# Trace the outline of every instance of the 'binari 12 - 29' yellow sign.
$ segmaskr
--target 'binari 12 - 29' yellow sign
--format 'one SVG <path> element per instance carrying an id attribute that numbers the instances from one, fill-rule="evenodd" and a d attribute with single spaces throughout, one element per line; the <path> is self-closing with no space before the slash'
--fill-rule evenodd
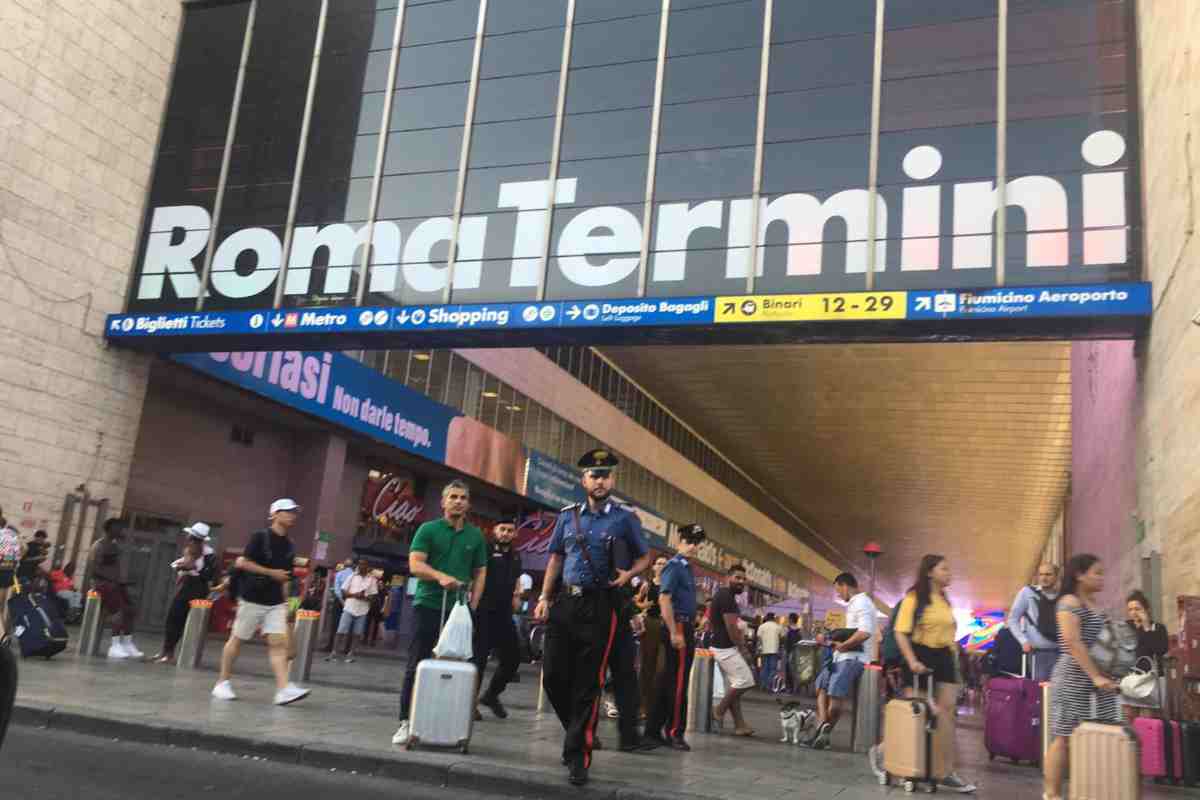
<path id="1" fill-rule="evenodd" d="M 787 295 L 724 296 L 717 297 L 715 323 L 745 323 L 862 320 L 901 320 L 907 317 L 907 291 L 885 292 L 825 293 L 821 294 Z"/>

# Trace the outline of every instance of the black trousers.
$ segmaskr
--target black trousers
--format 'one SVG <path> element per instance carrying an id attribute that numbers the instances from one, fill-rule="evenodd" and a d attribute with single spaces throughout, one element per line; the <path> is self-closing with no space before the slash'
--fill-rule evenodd
<path id="1" fill-rule="evenodd" d="M 621 746 L 636 744 L 640 738 L 638 731 L 639 703 L 639 684 L 635 663 L 637 655 L 637 645 L 629 622 L 619 621 L 608 665 L 612 680 L 612 690 L 619 715 L 618 726 Z"/>
<path id="2" fill-rule="evenodd" d="M 476 666 L 481 687 L 489 655 L 495 650 L 498 656 L 498 666 L 494 672 L 488 688 L 482 696 L 493 698 L 497 697 L 503 692 L 518 670 L 519 662 L 517 630 L 510 611 L 501 610 L 481 611 L 476 614 L 473 640 L 474 662 Z"/>
<path id="3" fill-rule="evenodd" d="M 674 648 L 670 640 L 668 628 L 664 631 L 665 666 L 659 681 L 656 702 L 647 719 L 646 730 L 647 735 L 660 735 L 669 739 L 683 737 L 687 721 L 688 686 L 695 651 L 694 630 L 691 621 L 675 623 L 683 630 L 685 643 L 682 650 Z"/>
<path id="4" fill-rule="evenodd" d="M 182 635 L 190 609 L 191 601 L 204 598 L 208 593 L 208 587 L 205 581 L 198 579 L 187 579 L 179 588 L 169 608 L 165 623 L 165 628 L 163 648 L 163 653 L 173 653 Z"/>
<path id="5" fill-rule="evenodd" d="M 595 727 L 598 720 L 601 693 L 619 625 L 618 617 L 609 592 L 598 590 L 576 596 L 561 595 L 550 610 L 544 649 L 543 684 L 548 698 L 565 730 L 563 756 L 569 763 L 581 758 L 584 767 L 590 767 Z"/>
<path id="6" fill-rule="evenodd" d="M 422 661 L 431 657 L 441 631 L 442 616 L 440 610 L 414 606 L 414 631 L 409 650 L 404 682 L 400 699 L 399 719 L 403 721 L 409 719 L 413 692 L 418 664 Z"/>

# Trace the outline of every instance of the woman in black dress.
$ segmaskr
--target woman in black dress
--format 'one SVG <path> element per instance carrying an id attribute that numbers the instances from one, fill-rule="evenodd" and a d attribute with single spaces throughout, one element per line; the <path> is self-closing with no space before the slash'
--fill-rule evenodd
<path id="1" fill-rule="evenodd" d="M 663 626 L 659 604 L 659 582 L 661 573 L 667 562 L 665 557 L 660 556 L 653 562 L 651 576 L 644 581 L 635 600 L 637 606 L 644 616 L 644 628 L 640 642 L 639 684 L 641 703 L 640 715 L 643 719 L 653 705 L 656 676 L 662 664 Z"/>

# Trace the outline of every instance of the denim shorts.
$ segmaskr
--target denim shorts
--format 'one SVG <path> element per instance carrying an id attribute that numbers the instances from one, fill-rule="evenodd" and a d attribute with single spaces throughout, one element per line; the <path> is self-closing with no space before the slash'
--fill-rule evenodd
<path id="1" fill-rule="evenodd" d="M 844 659 L 832 663 L 821 671 L 816 681 L 816 689 L 825 690 L 830 697 L 847 698 L 854 690 L 856 682 L 865 669 L 863 663 L 857 659 Z"/>

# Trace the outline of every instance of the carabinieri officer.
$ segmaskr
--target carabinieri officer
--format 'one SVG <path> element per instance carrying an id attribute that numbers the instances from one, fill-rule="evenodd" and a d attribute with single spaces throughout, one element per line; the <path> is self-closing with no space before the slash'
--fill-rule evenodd
<path id="1" fill-rule="evenodd" d="M 699 523 L 680 527 L 678 554 L 668 561 L 661 574 L 659 603 L 670 640 L 666 652 L 665 665 L 659 680 L 654 707 L 649 711 L 643 738 L 645 742 L 686 751 L 691 749 L 683 737 L 687 721 L 688 683 L 695 651 L 694 619 L 697 608 L 695 582 L 689 560 L 707 536 Z"/>
<path id="2" fill-rule="evenodd" d="M 587 782 L 603 685 L 611 652 L 619 626 L 628 622 L 618 619 L 620 603 L 614 592 L 648 567 L 650 557 L 637 516 L 610 499 L 618 459 L 605 449 L 586 452 L 579 462 L 587 502 L 566 507 L 560 512 L 549 547 L 550 557 L 534 618 L 549 621 L 544 647 L 543 686 L 564 728 L 563 763 L 569 767 L 569 782 L 580 787 Z M 620 538 L 635 560 L 627 571 L 615 567 L 612 562 L 612 544 Z M 561 574 L 562 590 L 555 592 Z"/>

